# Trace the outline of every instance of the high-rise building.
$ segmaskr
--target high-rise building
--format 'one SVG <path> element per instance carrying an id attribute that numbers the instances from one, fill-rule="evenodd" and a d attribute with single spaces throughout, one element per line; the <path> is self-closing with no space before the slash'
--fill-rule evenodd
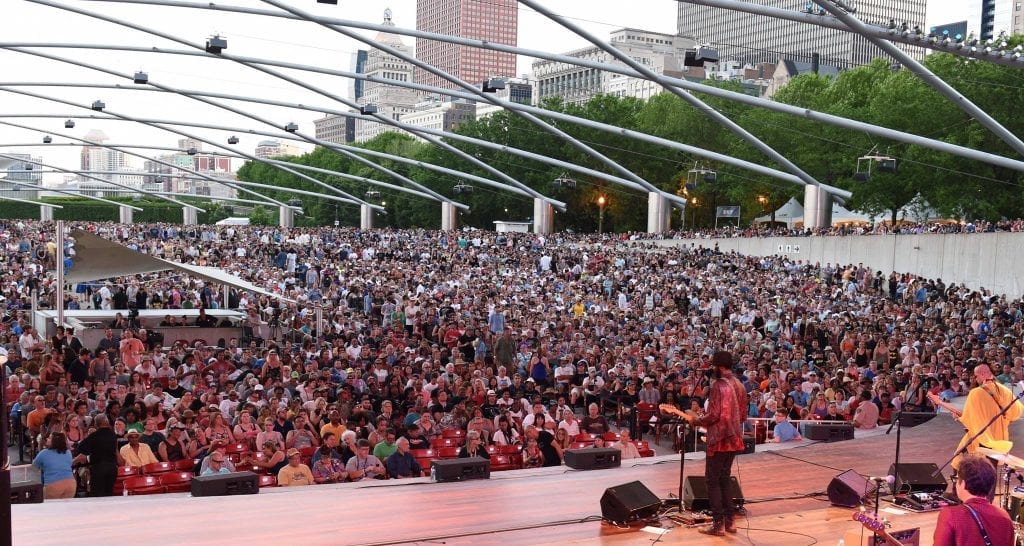
<path id="1" fill-rule="evenodd" d="M 1017 34 L 1024 32 L 1024 14 L 1021 0 L 967 0 L 967 33 L 984 40 L 997 37 L 1000 33 Z"/>
<path id="2" fill-rule="evenodd" d="M 812 53 L 820 53 L 820 63 L 842 68 L 869 63 L 876 57 L 886 57 L 881 50 L 857 34 L 807 24 L 729 10 L 678 2 L 677 33 L 716 47 L 721 59 L 736 60 L 746 63 L 778 62 L 781 57 L 810 63 Z M 892 20 L 924 28 L 927 0 L 859 0 L 854 3 L 857 9 L 856 16 L 862 21 L 878 24 Z M 770 0 L 761 4 L 797 12 L 805 10 L 806 0 Z M 918 59 L 923 57 L 925 49 L 915 46 L 897 45 Z M 971 0 L 976 2 L 989 0 Z"/>
<path id="3" fill-rule="evenodd" d="M 100 181 L 104 180 L 125 186 L 141 188 L 144 182 L 140 175 L 130 174 L 132 170 L 128 156 L 122 151 L 102 145 L 110 139 L 103 131 L 94 129 L 88 132 L 83 139 L 96 144 L 87 144 L 81 147 L 80 165 L 82 170 L 88 173 L 90 177 L 80 176 L 78 186 L 81 191 L 98 196 L 114 193 L 124 193 L 125 189 Z"/>
<path id="4" fill-rule="evenodd" d="M 475 102 L 462 99 L 452 100 L 445 100 L 432 97 L 417 105 L 414 112 L 402 115 L 400 121 L 408 125 L 441 131 L 449 132 L 455 130 L 461 124 L 475 119 L 477 106 Z M 420 139 L 415 134 L 413 138 Z"/>
<path id="5" fill-rule="evenodd" d="M 367 80 L 364 85 L 362 96 L 355 101 L 361 107 L 372 105 L 376 107 L 377 114 L 398 121 L 402 115 L 413 112 L 417 103 L 422 100 L 421 94 L 415 90 Z M 414 65 L 374 47 L 368 52 L 364 71 L 368 76 L 404 82 L 412 82 Z M 393 130 L 390 126 L 369 118 L 355 120 L 355 142 L 365 142 L 388 130 Z M 403 53 L 412 54 L 411 50 L 398 35 L 387 32 L 379 32 L 375 38 L 375 42 Z M 391 10 L 387 9 L 384 15 L 384 26 L 394 26 Z"/>
<path id="6" fill-rule="evenodd" d="M 43 161 L 42 157 L 37 157 L 22 153 L 5 153 L 6 157 L 0 158 L 0 162 L 6 165 L 5 172 L 0 171 L 0 196 L 22 199 L 37 199 L 38 191 L 23 184 L 42 185 L 41 165 L 37 164 Z M 18 185 L 9 181 L 18 181 Z"/>
<path id="7" fill-rule="evenodd" d="M 360 49 L 351 54 L 351 60 L 352 72 L 359 74 L 365 74 L 365 68 L 369 51 Z M 350 95 L 353 100 L 360 98 L 363 94 L 364 90 L 365 81 L 361 79 L 352 78 L 350 82 Z"/>
<path id="8" fill-rule="evenodd" d="M 611 94 L 646 98 L 661 91 L 661 87 L 646 80 L 619 75 L 596 69 L 559 61 L 538 60 L 533 63 L 533 76 L 536 81 L 535 99 L 539 102 L 545 98 L 556 96 L 569 103 L 582 103 L 599 94 Z M 655 72 L 661 74 L 683 71 L 684 53 L 695 45 L 693 40 L 674 35 L 636 29 L 625 28 L 613 31 L 610 35 L 609 44 Z M 625 64 L 595 45 L 566 53 L 567 56 L 621 66 Z"/>
<path id="9" fill-rule="evenodd" d="M 259 159 L 266 159 L 285 156 L 298 156 L 304 153 L 302 149 L 296 146 L 281 142 L 277 140 L 265 140 L 259 142 L 254 152 L 255 157 Z"/>
<path id="10" fill-rule="evenodd" d="M 518 34 L 518 0 L 417 0 L 417 19 L 416 26 L 418 30 L 515 46 Z M 500 52 L 418 38 L 416 42 L 416 58 L 472 84 L 479 84 L 491 77 L 512 77 L 516 75 L 516 57 L 513 53 Z M 418 68 L 414 79 L 418 83 L 449 89 L 456 87 L 452 82 Z"/>

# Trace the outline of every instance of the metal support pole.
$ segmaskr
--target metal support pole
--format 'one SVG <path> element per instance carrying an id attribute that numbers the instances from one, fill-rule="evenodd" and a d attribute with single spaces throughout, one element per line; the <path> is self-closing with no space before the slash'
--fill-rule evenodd
<path id="1" fill-rule="evenodd" d="M 864 23 L 829 0 L 813 0 L 818 4 L 848 26 L 850 31 L 860 35 L 887 53 L 910 70 L 930 86 L 948 99 L 1019 153 L 1024 155 L 1024 143 L 1017 137 L 984 111 L 917 61 L 888 41 L 872 35 L 869 28 Z"/>
<path id="2" fill-rule="evenodd" d="M 448 202 L 441 202 L 441 231 L 452 231 L 457 229 L 458 222 L 457 218 L 458 210 L 455 206 Z"/>
<path id="3" fill-rule="evenodd" d="M 360 205 L 360 230 L 369 230 L 373 229 L 373 216 L 374 212 L 372 208 L 368 205 Z"/>
<path id="4" fill-rule="evenodd" d="M 8 358 L 6 354 L 0 354 L 0 407 L 3 411 L 3 415 L 0 419 L 0 438 L 2 438 L 2 454 L 0 454 L 0 543 L 8 545 L 13 544 L 12 523 L 12 506 L 10 501 L 11 489 L 11 478 L 8 442 L 9 435 L 8 430 L 8 421 L 10 417 L 8 412 L 5 392 L 6 390 L 7 364 Z"/>
<path id="5" fill-rule="evenodd" d="M 553 207 L 548 203 L 540 199 L 534 199 L 533 204 L 533 232 L 536 234 L 549 234 L 553 232 Z"/>
<path id="6" fill-rule="evenodd" d="M 57 326 L 64 326 L 64 297 L 65 293 L 64 278 L 64 221 L 59 219 L 56 223 L 56 237 L 55 262 L 57 281 L 57 286 L 55 306 L 57 310 Z M 6 500 L 10 497 L 0 497 L 0 501 Z"/>

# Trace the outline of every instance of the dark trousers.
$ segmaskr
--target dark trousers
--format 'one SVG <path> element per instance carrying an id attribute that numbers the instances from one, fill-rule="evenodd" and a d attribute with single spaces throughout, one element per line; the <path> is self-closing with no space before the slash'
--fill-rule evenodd
<path id="1" fill-rule="evenodd" d="M 109 465 L 92 465 L 90 468 L 90 497 L 99 497 L 112 496 L 117 473 L 116 467 Z"/>
<path id="2" fill-rule="evenodd" d="M 731 468 L 737 452 L 721 452 L 706 457 L 705 474 L 710 509 L 715 522 L 719 522 L 733 515 L 734 509 L 733 499 L 731 497 Z"/>

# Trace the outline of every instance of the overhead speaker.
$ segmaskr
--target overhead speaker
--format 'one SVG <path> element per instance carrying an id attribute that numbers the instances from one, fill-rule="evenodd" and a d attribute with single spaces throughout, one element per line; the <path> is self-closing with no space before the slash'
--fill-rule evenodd
<path id="1" fill-rule="evenodd" d="M 568 467 L 579 470 L 590 470 L 620 467 L 622 451 L 616 448 L 584 448 L 580 449 L 569 449 L 564 452 L 564 462 Z"/>
<path id="2" fill-rule="evenodd" d="M 658 497 L 639 481 L 635 481 L 606 489 L 600 501 L 601 510 L 603 519 L 611 523 L 623 525 L 650 518 L 657 515 L 661 507 L 661 502 Z"/>
<path id="3" fill-rule="evenodd" d="M 696 511 L 709 510 L 710 506 L 707 486 L 706 481 L 704 476 L 692 475 L 694 476 L 687 476 L 684 483 L 684 495 L 683 499 L 685 508 L 690 511 Z M 730 477 L 730 497 L 735 508 L 742 507 L 745 501 L 740 485 L 735 477 Z"/>
<path id="4" fill-rule="evenodd" d="M 873 483 L 865 479 L 858 473 L 853 470 L 847 470 L 832 479 L 827 488 L 827 493 L 829 500 L 832 505 L 852 508 L 860 505 L 863 499 L 872 495 L 876 491 Z"/>
<path id="5" fill-rule="evenodd" d="M 900 463 L 897 468 L 897 464 L 892 464 L 889 469 L 889 474 L 895 477 L 893 488 L 893 493 L 903 493 L 920 492 L 936 494 L 941 494 L 947 489 L 947 479 L 940 473 L 937 465 L 933 463 Z"/>
<path id="6" fill-rule="evenodd" d="M 251 494 L 255 494 L 259 492 L 258 480 L 257 475 L 251 472 L 238 472 L 194 477 L 191 482 L 191 493 L 193 497 L 220 496 Z"/>

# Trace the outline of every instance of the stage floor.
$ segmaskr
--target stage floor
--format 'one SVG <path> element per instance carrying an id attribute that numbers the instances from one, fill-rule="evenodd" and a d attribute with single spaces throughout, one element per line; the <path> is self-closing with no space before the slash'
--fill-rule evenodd
<path id="1" fill-rule="evenodd" d="M 120 544 L 133 539 L 147 545 L 293 544 L 298 545 L 439 543 L 444 544 L 651 544 L 659 536 L 635 528 L 621 529 L 599 521 L 599 500 L 606 488 L 638 479 L 662 499 L 678 491 L 679 456 L 667 456 L 628 461 L 619 469 L 576 472 L 566 467 L 493 473 L 491 480 L 438 484 L 425 479 L 306 487 L 295 490 L 272 488 L 247 497 L 192 498 L 186 494 L 49 501 L 42 504 L 13 506 L 14 545 L 30 546 L 75 544 L 79 546 Z M 745 494 L 748 516 L 739 520 L 740 534 L 723 539 L 707 536 L 663 518 L 662 526 L 670 529 L 659 542 L 695 546 L 727 543 L 787 546 L 837 543 L 847 531 L 861 528 L 851 519 L 852 509 L 831 507 L 823 493 L 833 477 L 849 468 L 866 475 L 884 475 L 895 458 L 896 434 L 886 435 L 879 433 L 844 442 L 804 444 L 787 450 L 764 450 L 737 458 L 735 473 Z M 940 415 L 926 424 L 902 431 L 901 462 L 944 463 L 964 431 L 947 415 Z M 937 513 L 885 514 L 895 529 L 920 527 L 922 546 L 930 545 Z M 702 454 L 685 463 L 685 475 L 703 475 Z M 1024 452 L 1024 422 L 1011 427 L 1019 456 Z"/>

